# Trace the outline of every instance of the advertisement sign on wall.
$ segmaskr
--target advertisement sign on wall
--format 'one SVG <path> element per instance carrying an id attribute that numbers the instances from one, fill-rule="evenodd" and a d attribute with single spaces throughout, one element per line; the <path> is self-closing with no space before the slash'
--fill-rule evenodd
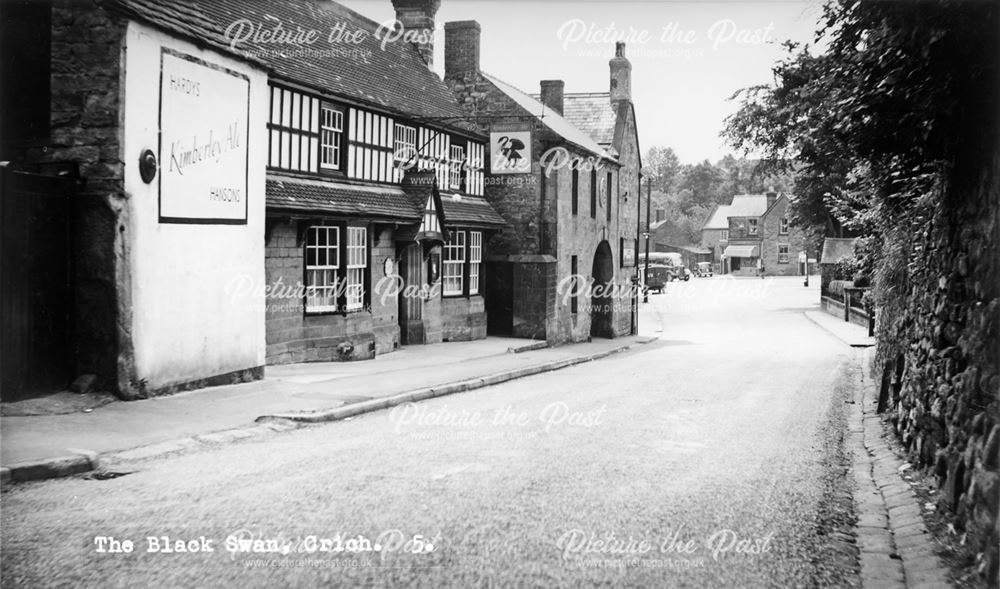
<path id="1" fill-rule="evenodd" d="M 247 222 L 248 196 L 249 78 L 245 75 L 176 51 L 164 48 L 161 54 L 160 100 L 159 119 L 160 132 L 159 161 L 159 222 L 166 223 L 243 224 Z"/>

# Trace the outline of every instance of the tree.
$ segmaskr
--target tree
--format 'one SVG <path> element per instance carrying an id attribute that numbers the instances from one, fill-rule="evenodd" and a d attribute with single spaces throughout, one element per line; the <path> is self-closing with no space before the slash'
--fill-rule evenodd
<path id="1" fill-rule="evenodd" d="M 676 179 L 681 167 L 679 160 L 672 148 L 668 147 L 652 147 L 644 158 L 647 167 L 652 170 L 652 177 L 653 189 L 662 193 L 666 193 L 670 192 Z"/>

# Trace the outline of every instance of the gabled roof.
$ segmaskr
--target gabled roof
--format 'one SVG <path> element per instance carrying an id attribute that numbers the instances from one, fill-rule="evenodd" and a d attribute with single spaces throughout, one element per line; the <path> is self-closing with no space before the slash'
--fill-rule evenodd
<path id="1" fill-rule="evenodd" d="M 188 38 L 194 42 L 263 65 L 274 78 L 312 89 L 321 94 L 340 97 L 361 105 L 418 119 L 434 119 L 436 126 L 468 129 L 466 125 L 458 125 L 464 118 L 453 95 L 439 77 L 428 68 L 413 44 L 401 40 L 384 44 L 374 34 L 379 24 L 335 2 L 324 0 L 247 1 L 243 0 L 103 0 L 110 6 L 132 18 Z M 257 43 L 249 39 L 232 47 L 224 32 L 236 21 L 246 21 L 269 32 L 279 21 L 284 31 L 319 31 L 313 44 Z M 364 31 L 363 39 L 356 44 L 345 39 L 331 38 L 331 31 L 342 29 L 346 32 Z"/>
<path id="2" fill-rule="evenodd" d="M 742 195 L 735 195 L 728 209 L 727 217 L 758 217 L 763 215 L 768 208 L 766 195 L 762 194 L 757 195 L 753 194 L 744 194 Z"/>
<path id="3" fill-rule="evenodd" d="M 836 263 L 845 259 L 853 259 L 855 255 L 855 249 L 859 238 L 833 238 L 827 237 L 824 240 L 820 263 L 825 264 Z"/>
<path id="4" fill-rule="evenodd" d="M 563 117 L 573 125 L 589 135 L 598 143 L 604 146 L 609 146 L 613 143 L 615 130 L 617 122 L 617 114 L 610 102 L 610 92 L 598 92 L 596 93 L 577 93 L 564 95 L 563 112 Z"/>
<path id="5" fill-rule="evenodd" d="M 702 229 L 724 229 L 728 230 L 729 226 L 728 221 L 730 205 L 716 205 L 715 209 L 714 209 Z"/>
<path id="6" fill-rule="evenodd" d="M 597 156 L 615 161 L 618 161 L 616 157 L 598 143 L 588 134 L 557 113 L 526 93 L 502 81 L 495 77 L 483 72 L 483 75 L 501 91 L 514 101 L 519 107 L 538 118 L 546 127 L 563 139 Z"/>

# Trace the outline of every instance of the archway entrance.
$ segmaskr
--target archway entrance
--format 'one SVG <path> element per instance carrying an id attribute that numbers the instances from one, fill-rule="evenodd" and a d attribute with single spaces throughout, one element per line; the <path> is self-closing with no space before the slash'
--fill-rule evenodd
<path id="1" fill-rule="evenodd" d="M 610 246 L 607 241 L 601 241 L 595 253 L 592 270 L 591 321 L 591 337 L 614 338 L 612 322 L 613 299 L 611 295 L 614 275 L 613 255 Z"/>

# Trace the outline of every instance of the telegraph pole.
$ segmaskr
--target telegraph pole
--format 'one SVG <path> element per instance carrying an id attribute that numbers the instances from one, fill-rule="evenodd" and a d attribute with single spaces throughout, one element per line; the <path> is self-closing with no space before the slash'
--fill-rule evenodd
<path id="1" fill-rule="evenodd" d="M 650 228 L 650 218 L 651 196 L 652 183 L 647 178 L 647 201 L 646 220 L 645 243 L 645 259 L 644 263 L 645 267 L 643 276 L 645 282 L 648 282 L 649 274 L 649 263 L 650 254 L 649 250 Z M 648 288 L 644 288 L 644 302 L 648 302 Z"/>

